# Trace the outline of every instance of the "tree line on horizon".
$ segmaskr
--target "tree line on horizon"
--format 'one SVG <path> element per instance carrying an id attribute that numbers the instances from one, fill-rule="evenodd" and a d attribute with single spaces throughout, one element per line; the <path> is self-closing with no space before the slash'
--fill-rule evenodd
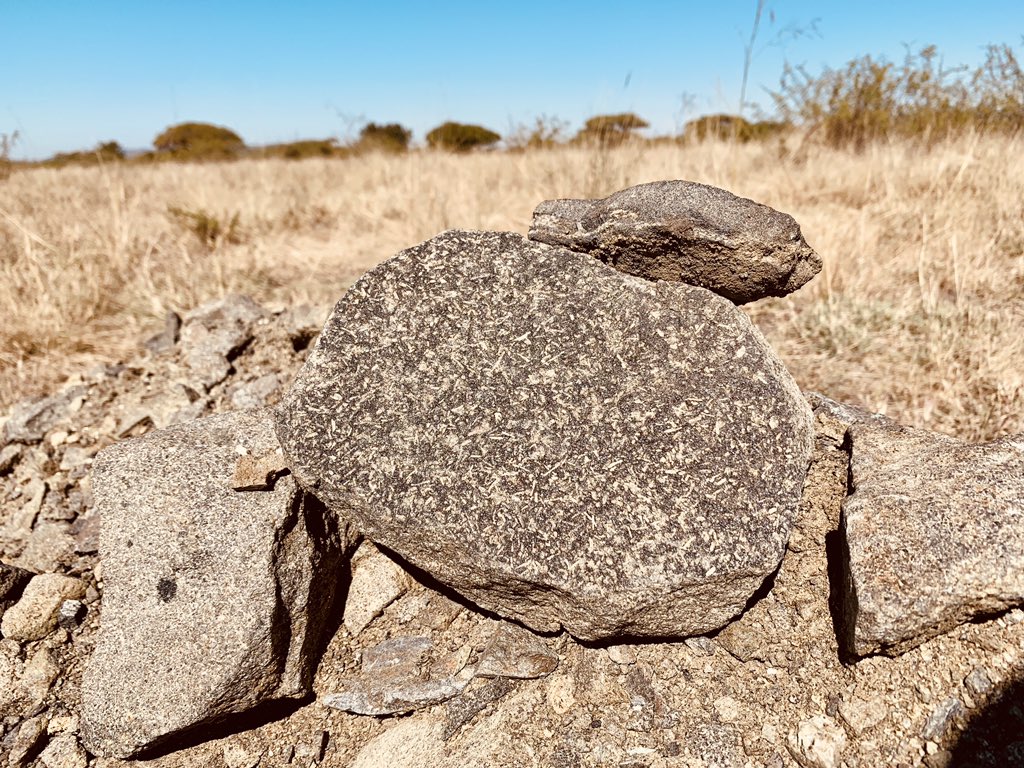
<path id="1" fill-rule="evenodd" d="M 1016 133 L 1024 130 L 1024 72 L 1011 45 L 988 45 L 984 62 L 976 68 L 946 66 L 934 45 L 907 54 L 901 64 L 868 55 L 813 75 L 804 68 L 785 66 L 778 90 L 770 92 L 775 118 L 749 120 L 738 114 L 709 115 L 687 122 L 680 136 L 645 138 L 638 132 L 650 125 L 633 112 L 593 116 L 572 136 L 567 132 L 568 124 L 555 118 L 538 117 L 533 125 L 520 125 L 504 137 L 484 126 L 447 121 L 425 134 L 428 149 L 462 152 L 493 148 L 501 141 L 509 152 L 572 145 L 614 147 L 629 142 L 701 141 L 711 138 L 745 142 L 773 138 L 794 130 L 803 130 L 808 138 L 834 148 L 849 148 L 859 152 L 875 141 L 899 138 L 921 140 L 926 146 L 963 131 Z M 369 151 L 401 153 L 409 150 L 413 132 L 398 123 L 364 125 L 356 139 L 343 143 L 334 138 L 304 140 L 250 148 L 233 129 L 206 123 L 192 122 L 170 126 L 154 139 L 153 150 L 129 158 L 117 141 L 102 142 L 92 150 L 58 154 L 46 160 L 16 164 L 54 166 L 129 160 L 133 162 L 220 160 L 247 157 L 280 157 L 292 160 L 313 157 L 342 157 Z M 8 156 L 18 134 L 0 134 L 0 177 L 15 164 Z"/>

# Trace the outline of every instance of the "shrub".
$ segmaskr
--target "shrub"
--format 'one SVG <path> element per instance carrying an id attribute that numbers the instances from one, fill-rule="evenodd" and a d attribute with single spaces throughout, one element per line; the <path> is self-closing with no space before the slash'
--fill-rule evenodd
<path id="1" fill-rule="evenodd" d="M 743 142 L 766 139 L 784 132 L 788 127 L 786 123 L 774 121 L 763 121 L 751 122 L 740 116 L 724 114 L 704 116 L 688 122 L 684 125 L 684 138 L 701 141 L 710 138 Z"/>
<path id="2" fill-rule="evenodd" d="M 170 205 L 167 210 L 170 217 L 184 229 L 191 233 L 205 249 L 211 250 L 217 247 L 221 242 L 236 243 L 241 242 L 241 230 L 238 212 L 222 218 L 203 209 L 191 210 Z"/>
<path id="3" fill-rule="evenodd" d="M 228 128 L 204 123 L 189 122 L 169 127 L 155 138 L 153 143 L 158 152 L 166 153 L 178 159 L 223 159 L 237 156 L 246 147 L 240 137 Z"/>
<path id="4" fill-rule="evenodd" d="M 17 142 L 19 135 L 17 131 L 9 134 L 5 133 L 0 134 L 0 180 L 6 179 L 10 175 L 13 165 L 10 159 L 10 151 Z"/>
<path id="5" fill-rule="evenodd" d="M 867 56 L 852 60 L 839 69 L 825 68 L 820 74 L 812 75 L 802 68 L 785 67 L 778 91 L 771 94 L 780 114 L 785 120 L 801 124 L 832 147 L 851 147 L 859 151 L 873 141 L 895 137 L 915 138 L 932 143 L 967 129 L 1013 131 L 1024 129 L 1024 74 L 1011 47 L 1001 45 L 988 47 L 985 62 L 972 73 L 965 67 L 945 68 L 935 46 L 928 46 L 915 53 L 908 53 L 901 65 Z"/>
<path id="6" fill-rule="evenodd" d="M 513 151 L 520 151 L 530 149 L 551 148 L 563 142 L 568 123 L 557 118 L 543 115 L 536 118 L 533 125 L 521 124 L 513 128 L 506 140 L 507 147 Z"/>
<path id="7" fill-rule="evenodd" d="M 125 154 L 118 142 L 113 141 L 99 143 L 94 150 L 65 153 L 58 153 L 49 159 L 43 162 L 43 165 L 54 167 L 61 167 L 72 164 L 85 165 L 91 165 L 103 162 L 120 161 L 125 159 Z"/>
<path id="8" fill-rule="evenodd" d="M 303 159 L 313 157 L 330 157 L 339 153 L 336 139 L 330 138 L 322 140 L 311 139 L 271 145 L 260 148 L 257 153 L 265 157 L 279 157 L 292 160 Z"/>
<path id="9" fill-rule="evenodd" d="M 397 123 L 379 125 L 371 122 L 362 128 L 359 138 L 355 145 L 357 150 L 379 151 L 399 153 L 407 150 L 412 134 L 410 130 Z"/>
<path id="10" fill-rule="evenodd" d="M 446 122 L 430 131 L 426 136 L 426 140 L 431 148 L 453 151 L 468 151 L 478 147 L 493 145 L 501 139 L 500 135 L 479 125 L 465 124 L 453 122 Z"/>
<path id="11" fill-rule="evenodd" d="M 614 146 L 634 137 L 634 131 L 648 127 L 648 123 L 634 113 L 621 113 L 619 114 L 593 116 L 587 120 L 583 128 L 577 134 L 574 140 L 585 143 L 596 143 L 603 146 Z"/>

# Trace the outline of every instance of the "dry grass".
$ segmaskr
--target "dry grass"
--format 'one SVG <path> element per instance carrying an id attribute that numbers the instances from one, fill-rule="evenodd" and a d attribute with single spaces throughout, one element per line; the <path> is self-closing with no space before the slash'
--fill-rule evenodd
<path id="1" fill-rule="evenodd" d="M 967 137 L 923 153 L 910 144 L 877 145 L 860 156 L 818 148 L 782 159 L 776 144 L 623 147 L 607 151 L 566 148 L 514 154 L 447 155 L 428 153 L 288 161 L 272 159 L 220 164 L 39 169 L 15 173 L 0 185 L 0 406 L 48 390 L 69 373 L 91 363 L 135 355 L 141 335 L 157 327 L 166 308 L 181 310 L 228 291 L 244 291 L 267 303 L 333 302 L 360 273 L 400 249 L 450 227 L 526 231 L 533 206 L 544 198 L 603 195 L 626 186 L 655 179 L 682 178 L 714 184 L 794 214 L 825 263 L 823 274 L 793 297 L 753 305 L 749 310 L 804 387 L 890 414 L 901 421 L 977 440 L 1024 430 L 1024 174 L 1014 162 L 1024 148 L 1020 139 Z"/>

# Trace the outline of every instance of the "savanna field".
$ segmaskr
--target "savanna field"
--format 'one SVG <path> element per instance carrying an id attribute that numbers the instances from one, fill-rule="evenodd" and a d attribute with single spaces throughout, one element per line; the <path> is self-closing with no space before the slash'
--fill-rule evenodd
<path id="1" fill-rule="evenodd" d="M 613 148 L 562 147 L 521 152 L 367 154 L 293 161 L 279 158 L 210 163 L 106 164 L 17 170 L 0 183 L 0 412 L 19 399 L 48 393 L 77 370 L 137 356 L 142 337 L 161 328 L 164 315 L 230 292 L 247 293 L 272 308 L 304 303 L 330 305 L 366 270 L 398 251 L 451 227 L 526 232 L 536 203 L 557 197 L 600 197 L 634 184 L 661 179 L 683 179 L 712 184 L 792 214 L 825 262 L 820 276 L 793 295 L 745 306 L 803 388 L 887 414 L 904 423 L 979 441 L 1024 431 L 1024 180 L 1024 137 L 967 135 L 930 146 L 899 140 L 873 143 L 860 153 L 789 139 L 742 144 L 716 140 L 688 144 L 640 143 Z"/>

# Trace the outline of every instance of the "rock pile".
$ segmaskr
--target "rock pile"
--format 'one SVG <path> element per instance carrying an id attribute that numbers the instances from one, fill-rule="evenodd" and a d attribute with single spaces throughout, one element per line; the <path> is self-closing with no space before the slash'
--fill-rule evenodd
<path id="1" fill-rule="evenodd" d="M 971 447 L 800 391 L 759 333 L 732 303 L 787 293 L 807 281 L 821 265 L 789 217 L 709 187 L 669 181 L 625 191 L 603 201 L 554 201 L 539 206 L 529 241 L 511 234 L 447 232 L 368 272 L 338 303 L 290 389 L 283 389 L 323 322 L 314 311 L 271 312 L 237 296 L 171 318 L 138 362 L 96 370 L 51 398 L 18 405 L 6 420 L 0 452 L 0 752 L 11 766 L 160 766 L 392 765 L 849 766 L 950 764 L 955 738 L 1024 663 L 1021 514 L 1024 510 L 1024 439 Z M 1024 747 L 1012 738 L 986 764 L 999 765 Z"/>

